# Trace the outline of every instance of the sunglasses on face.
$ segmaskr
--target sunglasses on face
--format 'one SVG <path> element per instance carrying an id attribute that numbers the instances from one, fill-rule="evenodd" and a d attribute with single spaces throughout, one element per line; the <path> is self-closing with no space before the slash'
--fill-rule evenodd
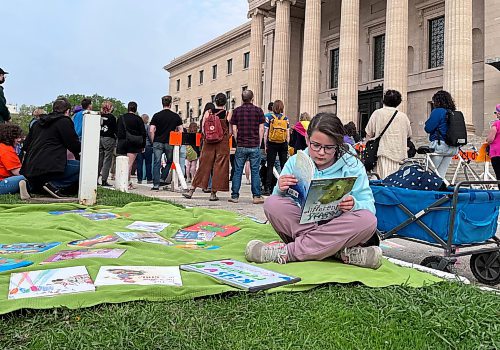
<path id="1" fill-rule="evenodd" d="M 335 153 L 338 147 L 337 145 L 322 145 L 318 143 L 311 141 L 310 142 L 310 148 L 314 151 L 319 153 L 322 148 L 326 154 L 331 154 Z"/>

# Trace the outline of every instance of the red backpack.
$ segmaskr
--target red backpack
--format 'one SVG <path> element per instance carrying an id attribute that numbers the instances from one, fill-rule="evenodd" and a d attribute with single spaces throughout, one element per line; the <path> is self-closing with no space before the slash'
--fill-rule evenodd
<path id="1" fill-rule="evenodd" d="M 217 143 L 222 141 L 224 136 L 224 132 L 221 121 L 218 115 L 225 110 L 218 111 L 220 112 L 214 114 L 210 109 L 209 114 L 205 119 L 203 124 L 203 128 L 205 137 L 205 142 L 210 143 Z"/>

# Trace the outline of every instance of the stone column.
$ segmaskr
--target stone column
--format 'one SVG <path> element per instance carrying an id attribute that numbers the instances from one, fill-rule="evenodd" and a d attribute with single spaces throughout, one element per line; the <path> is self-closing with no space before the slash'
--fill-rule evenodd
<path id="1" fill-rule="evenodd" d="M 341 9 L 340 41 L 339 52 L 339 76 L 337 106 L 337 114 L 344 124 L 352 120 L 356 125 L 358 122 L 358 87 L 359 33 L 359 6 L 360 0 L 342 0 Z"/>
<path id="2" fill-rule="evenodd" d="M 392 89 L 397 90 L 401 93 L 403 101 L 397 110 L 407 113 L 408 68 L 408 0 L 387 0 L 386 21 L 385 51 L 384 72 L 384 90 Z"/>
<path id="3" fill-rule="evenodd" d="M 307 112 L 312 116 L 316 115 L 318 111 L 319 99 L 320 46 L 321 36 L 321 0 L 306 0 L 305 14 L 304 37 L 302 72 L 301 90 L 300 101 L 300 113 Z"/>
<path id="4" fill-rule="evenodd" d="M 473 76 L 472 69 L 472 0 L 454 0 L 445 2 L 445 32 L 444 73 L 443 89 L 449 92 L 454 99 L 457 109 L 463 112 L 468 128 L 473 129 L 472 106 L 472 80 Z"/>
<path id="5" fill-rule="evenodd" d="M 275 35 L 274 48 L 273 68 L 272 97 L 273 100 L 279 99 L 283 101 L 286 109 L 288 100 L 289 58 L 290 60 L 290 5 L 295 4 L 295 0 L 272 0 L 271 4 L 276 7 Z"/>
<path id="6" fill-rule="evenodd" d="M 249 75 L 248 88 L 254 92 L 254 104 L 258 106 L 262 106 L 262 74 L 263 52 L 263 40 L 264 18 L 264 14 L 260 9 L 255 9 L 248 14 L 248 17 L 251 18 L 251 27 L 250 50 L 250 58 Z"/>

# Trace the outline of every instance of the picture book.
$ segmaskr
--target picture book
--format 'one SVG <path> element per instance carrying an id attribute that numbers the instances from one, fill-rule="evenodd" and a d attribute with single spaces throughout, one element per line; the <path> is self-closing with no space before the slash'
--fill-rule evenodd
<path id="1" fill-rule="evenodd" d="M 226 237 L 241 229 L 235 226 L 218 224 L 216 223 L 204 221 L 188 227 L 183 228 L 183 230 L 188 231 L 203 231 L 214 232 L 218 236 L 222 237 Z"/>
<path id="2" fill-rule="evenodd" d="M 62 250 L 44 260 L 41 264 L 70 260 L 88 258 L 119 258 L 127 249 L 76 249 L 74 250 Z"/>
<path id="3" fill-rule="evenodd" d="M 300 224 L 328 220 L 336 217 L 341 214 L 339 207 L 340 202 L 349 195 L 357 178 L 356 177 L 328 178 L 314 179 L 314 173 L 315 165 L 310 157 L 302 151 L 297 151 L 296 165 L 294 175 L 297 179 L 298 183 L 287 190 L 286 195 L 292 198 L 302 209 Z"/>
<path id="4" fill-rule="evenodd" d="M 86 210 L 84 209 L 76 209 L 72 210 L 56 211 L 50 211 L 49 214 L 54 215 L 74 214 L 81 214 L 86 212 Z"/>
<path id="5" fill-rule="evenodd" d="M 179 267 L 177 266 L 102 266 L 99 271 L 95 281 L 95 286 L 118 285 L 157 285 L 182 286 L 182 282 Z"/>
<path id="6" fill-rule="evenodd" d="M 119 215 L 113 213 L 107 212 L 98 212 L 94 213 L 86 212 L 84 213 L 80 213 L 79 215 L 90 220 L 94 221 L 98 221 L 115 219 L 119 217 Z"/>
<path id="7" fill-rule="evenodd" d="M 64 294 L 96 291 L 91 278 L 89 275 L 85 266 L 77 266 L 75 267 L 70 267 L 54 269 L 31 271 L 11 274 L 8 296 L 8 299 L 16 299 L 38 297 L 54 296 Z"/>
<path id="8" fill-rule="evenodd" d="M 95 236 L 87 239 L 79 240 L 72 241 L 68 243 L 68 246 L 85 247 L 90 247 L 98 245 L 116 243 L 119 239 L 119 237 L 112 235 L 97 235 Z"/>
<path id="9" fill-rule="evenodd" d="M 276 272 L 238 261 L 229 259 L 224 260 L 219 260 L 195 263 L 191 264 L 181 265 L 180 269 L 186 271 L 190 271 L 202 273 L 217 279 L 229 285 L 252 292 L 263 290 L 275 287 L 298 282 L 302 279 Z"/>
<path id="10" fill-rule="evenodd" d="M 59 245 L 61 242 L 53 242 L 49 243 L 22 243 L 4 244 L 0 244 L 0 254 L 13 254 L 17 253 L 28 254 L 40 253 L 46 251 Z"/>
<path id="11" fill-rule="evenodd" d="M 216 236 L 216 232 L 206 231 L 188 231 L 184 229 L 179 229 L 176 233 L 172 238 L 179 242 L 203 242 L 210 241 Z"/>
<path id="12" fill-rule="evenodd" d="M 132 230 L 144 231 L 149 232 L 153 232 L 157 233 L 162 231 L 171 224 L 168 223 L 154 222 L 136 221 L 135 222 L 127 226 L 126 228 Z"/>
<path id="13" fill-rule="evenodd" d="M 119 236 L 122 240 L 127 241 L 136 241 L 150 243 L 163 245 L 170 246 L 174 244 L 170 241 L 165 239 L 159 235 L 153 232 L 137 233 L 139 232 L 115 232 L 117 236 Z"/>
<path id="14" fill-rule="evenodd" d="M 33 262 L 25 260 L 19 259 L 14 259 L 10 258 L 0 257 L 0 272 L 2 272 L 12 270 L 18 268 L 25 267 L 33 264 Z"/>

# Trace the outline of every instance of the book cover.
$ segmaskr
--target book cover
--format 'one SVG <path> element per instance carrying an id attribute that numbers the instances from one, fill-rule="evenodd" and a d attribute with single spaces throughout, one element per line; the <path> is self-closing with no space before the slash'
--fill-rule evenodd
<path id="1" fill-rule="evenodd" d="M 19 259 L 14 259 L 10 258 L 0 257 L 0 272 L 2 272 L 12 270 L 18 268 L 25 267 L 33 264 L 33 262 L 25 260 Z"/>
<path id="2" fill-rule="evenodd" d="M 178 286 L 182 286 L 182 282 L 179 267 L 177 266 L 102 266 L 99 271 L 95 281 L 95 286 L 118 285 L 157 285 Z"/>
<path id="3" fill-rule="evenodd" d="M 222 282 L 235 287 L 252 292 L 263 290 L 275 287 L 298 282 L 302 279 L 276 272 L 253 265 L 230 259 L 225 259 L 182 265 L 180 266 L 181 270 L 197 272 L 216 278 Z"/>
<path id="4" fill-rule="evenodd" d="M 9 300 L 14 299 L 54 296 L 64 294 L 95 291 L 94 285 L 89 275 L 85 266 L 78 266 L 63 268 L 33 271 L 17 273 L 12 273 L 10 279 L 8 298 Z"/>
<path id="5" fill-rule="evenodd" d="M 179 242 L 203 242 L 210 241 L 216 236 L 216 232 L 204 231 L 188 231 L 184 229 L 179 229 L 176 233 L 172 238 Z"/>
<path id="6" fill-rule="evenodd" d="M 76 249 L 74 250 L 62 250 L 53 255 L 41 262 L 41 264 L 70 260 L 88 258 L 119 258 L 127 249 Z"/>
<path id="7" fill-rule="evenodd" d="M 48 213 L 52 215 L 56 215 L 73 214 L 81 214 L 86 212 L 86 210 L 84 209 L 75 209 L 73 210 L 55 211 L 51 211 Z"/>
<path id="8" fill-rule="evenodd" d="M 173 245 L 173 243 L 157 234 L 153 232 L 137 233 L 139 232 L 115 232 L 115 234 L 125 241 L 136 241 L 149 243 L 158 244 L 162 245 L 169 246 Z"/>
<path id="9" fill-rule="evenodd" d="M 157 233 L 162 231 L 171 224 L 168 223 L 154 222 L 136 221 L 135 222 L 127 226 L 126 228 L 132 230 L 144 231 L 149 232 L 153 232 Z"/>
<path id="10" fill-rule="evenodd" d="M 12 254 L 16 253 L 29 254 L 40 253 L 48 250 L 58 246 L 61 242 L 53 242 L 49 243 L 22 243 L 4 244 L 0 244 L 0 254 Z"/>
<path id="11" fill-rule="evenodd" d="M 90 213 L 86 212 L 88 213 L 80 213 L 79 215 L 90 220 L 95 221 L 110 220 L 115 219 L 119 217 L 119 215 L 112 213 L 108 212 L 104 212 Z"/>
<path id="12" fill-rule="evenodd" d="M 90 247 L 103 244 L 109 244 L 117 242 L 120 239 L 116 236 L 112 235 L 97 235 L 95 236 L 87 239 L 79 240 L 72 241 L 68 243 L 68 246 L 85 247 Z"/>
<path id="13" fill-rule="evenodd" d="M 213 222 L 203 221 L 205 222 L 200 222 L 191 226 L 183 228 L 183 230 L 188 231 L 195 231 L 214 232 L 218 236 L 222 237 L 226 237 L 241 229 L 235 226 L 218 224 Z"/>

